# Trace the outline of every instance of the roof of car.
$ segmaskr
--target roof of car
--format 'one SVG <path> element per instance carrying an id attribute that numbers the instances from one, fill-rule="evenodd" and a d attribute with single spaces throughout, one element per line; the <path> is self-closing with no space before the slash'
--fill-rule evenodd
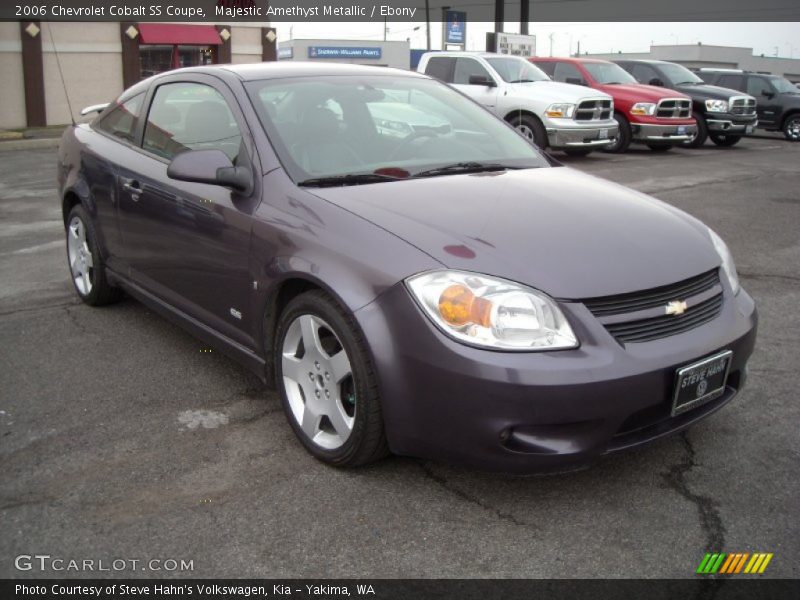
<path id="1" fill-rule="evenodd" d="M 325 76 L 387 75 L 413 77 L 426 77 L 413 71 L 387 67 L 338 63 L 323 63 L 311 61 L 282 61 L 278 62 L 267 62 L 239 64 L 214 65 L 181 69 L 165 72 L 170 76 L 183 73 L 204 73 L 213 74 L 222 71 L 232 74 L 245 81 L 249 81 L 282 78 Z"/>
<path id="2" fill-rule="evenodd" d="M 607 63 L 611 61 L 605 59 L 591 58 L 580 56 L 582 57 L 530 57 L 530 59 L 535 61 L 539 61 L 539 60 L 548 62 L 555 61 L 564 61 L 584 63 Z"/>

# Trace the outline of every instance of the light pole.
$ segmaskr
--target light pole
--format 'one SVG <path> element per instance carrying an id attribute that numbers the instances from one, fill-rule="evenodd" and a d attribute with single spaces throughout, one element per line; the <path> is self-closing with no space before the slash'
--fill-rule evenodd
<path id="1" fill-rule="evenodd" d="M 548 35 L 550 45 L 549 50 L 549 56 L 552 57 L 553 55 L 553 41 L 555 34 L 556 33 L 552 32 Z"/>

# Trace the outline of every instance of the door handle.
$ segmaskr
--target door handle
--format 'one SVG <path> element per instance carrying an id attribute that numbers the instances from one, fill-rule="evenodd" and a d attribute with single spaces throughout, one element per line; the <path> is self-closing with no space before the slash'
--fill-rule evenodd
<path id="1" fill-rule="evenodd" d="M 142 192 L 139 182 L 133 179 L 123 179 L 122 189 L 130 193 L 131 199 L 135 202 L 137 202 Z"/>

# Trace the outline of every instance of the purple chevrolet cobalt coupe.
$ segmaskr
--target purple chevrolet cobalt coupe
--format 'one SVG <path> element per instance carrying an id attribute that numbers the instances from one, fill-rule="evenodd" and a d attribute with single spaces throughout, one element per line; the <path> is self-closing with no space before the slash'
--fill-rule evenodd
<path id="1" fill-rule="evenodd" d="M 757 318 L 753 300 L 740 286 L 732 257 L 723 241 L 700 221 L 656 199 L 556 164 L 489 111 L 440 82 L 415 73 L 374 67 L 293 63 L 205 67 L 172 71 L 135 84 L 89 123 L 68 128 L 59 147 L 58 176 L 71 277 L 78 295 L 90 306 L 109 304 L 126 292 L 247 366 L 279 391 L 288 421 L 305 448 L 320 460 L 338 466 L 358 466 L 392 453 L 452 461 L 499 471 L 524 472 L 573 469 L 683 429 L 731 401 L 745 383 L 746 364 L 754 346 Z"/>

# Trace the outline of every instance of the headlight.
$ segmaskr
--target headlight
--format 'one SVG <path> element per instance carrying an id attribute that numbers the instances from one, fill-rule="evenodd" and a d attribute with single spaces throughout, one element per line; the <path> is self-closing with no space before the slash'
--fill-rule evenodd
<path id="1" fill-rule="evenodd" d="M 546 109 L 545 114 L 547 117 L 554 118 L 572 118 L 575 110 L 575 105 L 567 103 L 555 103 L 557 104 L 552 104 Z"/>
<path id="2" fill-rule="evenodd" d="M 566 319 L 554 301 L 542 292 L 505 280 L 473 273 L 457 271 L 436 271 L 416 275 L 405 281 L 417 301 L 432 320 L 443 332 L 459 341 L 472 345 L 502 350 L 549 350 L 575 348 L 578 342 Z"/>
<path id="3" fill-rule="evenodd" d="M 728 279 L 734 294 L 738 294 L 740 287 L 740 283 L 733 258 L 726 244 L 714 231 L 709 228 L 708 231 L 713 244 L 722 261 L 722 267 Z"/>
<path id="4" fill-rule="evenodd" d="M 705 100 L 706 109 L 711 112 L 728 112 L 728 102 L 723 100 Z"/>
<path id="5" fill-rule="evenodd" d="M 656 104 L 652 103 L 643 102 L 634 104 L 630 110 L 631 114 L 652 116 L 655 112 L 656 108 Z"/>

